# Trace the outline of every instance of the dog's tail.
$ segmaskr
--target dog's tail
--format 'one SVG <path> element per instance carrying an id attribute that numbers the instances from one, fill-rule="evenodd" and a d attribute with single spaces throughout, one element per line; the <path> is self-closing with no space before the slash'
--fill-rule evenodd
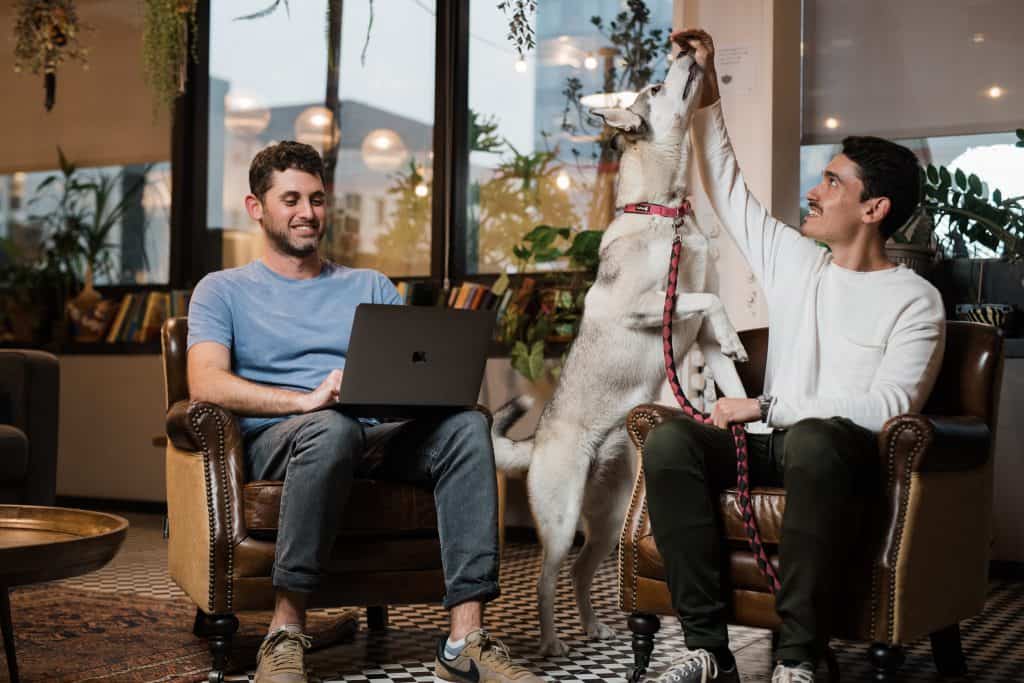
<path id="1" fill-rule="evenodd" d="M 526 472 L 529 468 L 533 446 L 533 438 L 520 441 L 514 441 L 506 436 L 507 431 L 533 406 L 534 399 L 526 394 L 512 400 L 501 407 L 494 413 L 491 431 L 495 454 L 495 460 L 498 468 L 506 472 L 517 473 Z"/>

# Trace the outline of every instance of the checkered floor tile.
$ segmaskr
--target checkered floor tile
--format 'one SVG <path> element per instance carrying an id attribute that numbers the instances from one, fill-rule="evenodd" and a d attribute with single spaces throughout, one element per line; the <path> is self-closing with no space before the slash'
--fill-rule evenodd
<path id="1" fill-rule="evenodd" d="M 568 571 L 570 563 L 563 568 L 556 607 L 558 633 L 572 649 L 566 658 L 542 658 L 535 655 L 538 633 L 534 589 L 540 561 L 539 548 L 524 543 L 507 546 L 502 569 L 502 597 L 487 607 L 486 622 L 489 631 L 507 644 L 517 660 L 550 681 L 623 681 L 633 658 L 624 615 L 617 608 L 614 558 L 607 559 L 594 582 L 595 608 L 602 619 L 619 632 L 613 641 L 590 642 L 583 637 L 577 621 Z M 308 661 L 323 681 L 426 683 L 432 681 L 433 652 L 438 638 L 447 631 L 447 615 L 439 606 L 423 605 L 392 608 L 389 629 L 381 634 L 361 627 L 354 641 L 310 654 Z M 997 581 L 992 584 L 985 614 L 962 625 L 964 645 L 972 672 L 970 681 L 999 682 L 1024 681 L 1024 620 L 1019 616 L 1024 608 L 1024 583 Z M 145 596 L 169 599 L 186 599 L 167 576 L 165 546 L 160 534 L 161 518 L 150 515 L 128 515 L 133 525 L 121 554 L 103 570 L 63 583 L 80 589 L 111 592 L 128 590 Z M 736 627 L 730 629 L 731 641 L 744 681 L 770 681 L 770 635 L 764 630 Z M 934 670 L 928 640 L 910 645 L 898 680 L 908 682 L 943 681 Z M 844 681 L 870 680 L 865 643 L 836 642 L 835 646 Z M 652 670 L 657 672 L 684 649 L 680 628 L 674 621 L 665 619 L 657 639 Z M 251 674 L 233 680 L 251 679 Z"/>

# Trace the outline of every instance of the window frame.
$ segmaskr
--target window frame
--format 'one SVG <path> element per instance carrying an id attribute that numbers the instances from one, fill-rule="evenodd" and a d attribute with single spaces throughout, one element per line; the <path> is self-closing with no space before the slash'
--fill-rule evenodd
<path id="1" fill-rule="evenodd" d="M 437 3 L 435 30 L 435 71 L 432 187 L 430 268 L 428 276 L 394 277 L 395 280 L 431 281 L 446 287 L 469 276 L 465 255 L 469 161 L 468 102 L 469 0 Z M 169 286 L 175 288 L 193 287 L 207 273 L 221 269 L 221 245 L 207 229 L 207 200 L 209 125 L 210 0 L 199 0 L 197 10 L 197 30 L 195 36 L 198 62 L 188 61 L 187 90 L 175 102 L 171 152 L 172 186 L 170 265 Z M 493 280 L 495 276 L 480 276 L 481 280 Z"/>

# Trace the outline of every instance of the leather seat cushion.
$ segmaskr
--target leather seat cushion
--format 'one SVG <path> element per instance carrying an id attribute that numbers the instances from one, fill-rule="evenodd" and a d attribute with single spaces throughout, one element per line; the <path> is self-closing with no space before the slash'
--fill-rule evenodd
<path id="1" fill-rule="evenodd" d="M 432 492 L 407 484 L 401 483 L 359 479 L 354 482 L 349 499 L 343 514 L 341 532 L 350 534 L 384 532 L 392 535 L 409 532 L 430 532 L 436 535 L 437 517 Z M 283 481 L 254 481 L 245 485 L 243 491 L 245 522 L 250 535 L 260 538 L 275 538 L 277 530 Z"/>

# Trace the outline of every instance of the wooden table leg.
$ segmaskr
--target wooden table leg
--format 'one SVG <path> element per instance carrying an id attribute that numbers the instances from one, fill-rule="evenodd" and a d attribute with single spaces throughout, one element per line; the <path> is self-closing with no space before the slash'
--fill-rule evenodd
<path id="1" fill-rule="evenodd" d="M 0 586 L 0 631 L 2 631 L 5 655 L 11 683 L 19 683 L 19 678 L 15 652 L 15 647 L 13 626 L 11 618 L 9 594 L 7 586 Z"/>

